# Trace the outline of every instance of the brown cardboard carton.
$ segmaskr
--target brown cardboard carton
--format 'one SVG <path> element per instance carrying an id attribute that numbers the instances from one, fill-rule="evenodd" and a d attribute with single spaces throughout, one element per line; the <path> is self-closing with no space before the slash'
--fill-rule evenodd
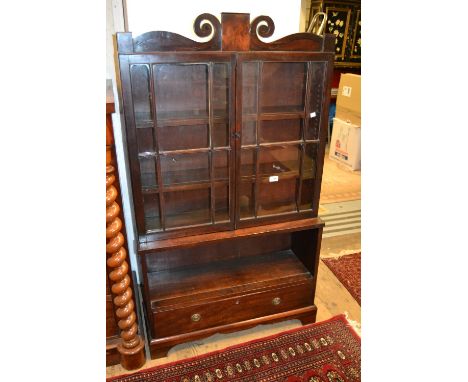
<path id="1" fill-rule="evenodd" d="M 337 97 L 336 106 L 336 117 L 342 120 L 357 126 L 361 127 L 361 75 L 347 73 L 341 75 Z"/>

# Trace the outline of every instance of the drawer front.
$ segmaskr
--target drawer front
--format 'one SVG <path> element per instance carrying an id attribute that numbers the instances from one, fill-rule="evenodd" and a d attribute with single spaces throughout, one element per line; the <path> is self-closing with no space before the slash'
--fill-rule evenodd
<path id="1" fill-rule="evenodd" d="M 161 338 L 199 330 L 279 313 L 312 305 L 313 301 L 313 291 L 312 282 L 277 289 L 248 294 L 188 307 L 153 313 L 154 322 L 153 333 L 153 338 Z"/>

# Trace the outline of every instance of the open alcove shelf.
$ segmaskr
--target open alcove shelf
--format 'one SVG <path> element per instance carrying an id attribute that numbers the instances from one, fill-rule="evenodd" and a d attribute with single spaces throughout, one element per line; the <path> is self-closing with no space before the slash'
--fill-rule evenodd
<path id="1" fill-rule="evenodd" d="M 148 324 L 152 331 L 152 337 L 159 340 L 150 342 L 154 349 L 155 355 L 167 348 L 180 336 L 201 337 L 211 330 L 224 332 L 250 326 L 252 318 L 258 323 L 271 321 L 279 314 L 278 319 L 284 316 L 285 311 L 302 313 L 298 315 L 309 323 L 315 315 L 314 295 L 318 260 L 323 222 L 316 218 L 286 222 L 194 236 L 188 236 L 148 242 L 139 244 L 139 253 L 143 263 Z"/>

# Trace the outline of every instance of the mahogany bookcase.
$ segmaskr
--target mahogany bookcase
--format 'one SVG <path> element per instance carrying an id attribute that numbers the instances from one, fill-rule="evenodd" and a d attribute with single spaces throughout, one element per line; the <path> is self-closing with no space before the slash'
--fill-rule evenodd
<path id="1" fill-rule="evenodd" d="M 250 14 L 222 13 L 220 22 L 214 15 L 202 14 L 195 19 L 194 28 L 196 34 L 209 40 L 197 42 L 171 32 L 155 31 L 133 37 L 131 33 L 117 33 L 119 73 L 136 224 L 138 232 L 138 255 L 152 358 L 163 356 L 176 344 L 217 333 L 237 330 L 258 324 L 293 318 L 309 323 L 316 320 L 314 297 L 323 224 L 317 216 L 327 129 L 329 98 L 334 56 L 334 36 L 297 33 L 266 44 L 262 39 L 274 33 L 274 24 L 270 17 L 260 16 L 250 22 Z"/>

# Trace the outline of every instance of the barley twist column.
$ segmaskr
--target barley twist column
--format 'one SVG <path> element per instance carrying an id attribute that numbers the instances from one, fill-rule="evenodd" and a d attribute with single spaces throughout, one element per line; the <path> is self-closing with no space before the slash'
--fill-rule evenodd
<path id="1" fill-rule="evenodd" d="M 116 200 L 119 191 L 114 186 L 115 178 L 113 166 L 108 165 L 106 168 L 106 240 L 107 238 L 106 251 L 108 256 L 107 265 L 113 270 L 108 274 L 112 284 L 111 289 L 115 297 L 113 301 L 116 308 L 115 313 L 118 319 L 118 325 L 121 331 L 120 334 L 122 341 L 117 347 L 117 349 L 121 355 L 121 366 L 128 370 L 139 368 L 145 363 L 144 342 L 138 334 L 138 326 L 136 317 L 134 301 L 132 297 L 131 280 L 128 274 L 129 267 L 126 260 L 127 254 L 123 246 L 124 242 L 124 236 L 121 231 L 122 227 L 122 222 L 119 216 L 120 208 Z"/>

